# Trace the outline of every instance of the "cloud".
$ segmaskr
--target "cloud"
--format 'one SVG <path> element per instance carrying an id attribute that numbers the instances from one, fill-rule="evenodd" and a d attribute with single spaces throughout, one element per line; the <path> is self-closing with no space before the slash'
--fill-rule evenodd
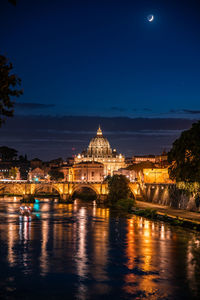
<path id="1" fill-rule="evenodd" d="M 184 109 L 180 109 L 174 110 L 176 109 L 171 109 L 169 112 L 173 114 L 192 114 L 193 115 L 200 114 L 200 110 L 194 110 Z"/>
<path id="2" fill-rule="evenodd" d="M 146 108 L 144 108 L 143 111 L 153 112 L 152 111 L 152 109 Z"/>
<path id="3" fill-rule="evenodd" d="M 116 106 L 112 106 L 110 109 L 111 111 L 122 112 L 128 111 L 128 109 L 126 108 Z M 137 108 L 132 108 L 131 111 L 136 112 L 152 112 L 152 109 L 146 108 L 141 108 L 143 109 Z"/>
<path id="4" fill-rule="evenodd" d="M 200 114 L 200 110 L 193 110 L 184 109 L 182 110 L 184 113 L 193 114 Z"/>
<path id="5" fill-rule="evenodd" d="M 104 131 L 127 132 L 127 131 L 132 132 L 148 130 L 183 130 L 191 127 L 191 125 L 197 120 L 193 120 L 184 118 L 139 118 L 117 117 L 85 116 L 59 116 L 37 115 L 17 115 L 13 118 L 8 119 L 5 125 L 1 130 L 1 132 L 3 128 L 11 130 L 15 129 L 20 130 L 24 129 L 29 130 L 46 130 L 50 131 L 53 130 L 64 131 L 68 131 L 95 132 L 100 123 L 100 125 Z"/>
<path id="6" fill-rule="evenodd" d="M 159 154 L 164 149 L 168 150 L 176 138 L 180 136 L 181 131 L 185 130 L 191 127 L 195 120 L 180 118 L 142 118 L 110 117 L 68 116 L 58 117 L 54 116 L 34 115 L 16 115 L 15 117 L 8 119 L 6 123 L 0 130 L 0 135 L 1 145 L 5 145 L 17 149 L 21 155 L 27 153 L 29 158 L 38 157 L 44 160 L 49 160 L 57 157 L 61 157 L 65 158 L 72 155 L 80 152 L 87 147 L 91 138 L 95 136 L 99 124 L 102 126 L 103 133 L 108 139 L 112 148 L 116 148 L 118 152 L 130 157 L 135 154 L 147 154 L 152 153 Z"/>
<path id="7" fill-rule="evenodd" d="M 109 109 L 113 111 L 122 112 L 127 111 L 127 109 L 120 107 L 114 106 Z"/>
<path id="8" fill-rule="evenodd" d="M 54 104 L 50 104 L 36 103 L 29 103 L 21 102 L 17 102 L 16 101 L 15 106 L 17 109 L 29 110 L 44 109 L 55 107 L 55 105 Z"/>

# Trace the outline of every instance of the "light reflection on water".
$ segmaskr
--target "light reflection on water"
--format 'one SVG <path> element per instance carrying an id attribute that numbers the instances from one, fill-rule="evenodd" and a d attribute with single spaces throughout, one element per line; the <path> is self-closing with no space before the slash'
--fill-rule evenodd
<path id="1" fill-rule="evenodd" d="M 38 298 L 63 299 L 67 293 L 68 299 L 102 299 L 106 298 L 125 299 L 198 299 L 200 295 L 200 249 L 199 234 L 174 227 L 158 222 L 153 222 L 141 217 L 131 216 L 125 217 L 111 211 L 107 208 L 99 207 L 94 203 L 88 204 L 77 201 L 73 204 L 62 204 L 45 201 L 32 204 L 33 210 L 32 216 L 19 216 L 18 211 L 20 204 L 17 199 L 5 199 L 0 199 L 0 298 L 23 299 L 28 295 L 28 299 Z"/>

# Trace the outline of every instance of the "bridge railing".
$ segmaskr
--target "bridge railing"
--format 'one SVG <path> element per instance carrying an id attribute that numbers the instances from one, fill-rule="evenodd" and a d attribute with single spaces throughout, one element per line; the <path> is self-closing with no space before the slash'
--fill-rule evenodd
<path id="1" fill-rule="evenodd" d="M 8 184 L 19 183 L 19 184 L 22 183 L 35 184 L 37 185 L 42 184 L 46 184 L 46 185 L 54 183 L 59 184 L 102 184 L 105 182 L 101 181 L 102 182 L 98 181 L 38 181 L 22 180 L 0 180 L 0 185 L 1 183 L 6 184 L 4 183 Z"/>

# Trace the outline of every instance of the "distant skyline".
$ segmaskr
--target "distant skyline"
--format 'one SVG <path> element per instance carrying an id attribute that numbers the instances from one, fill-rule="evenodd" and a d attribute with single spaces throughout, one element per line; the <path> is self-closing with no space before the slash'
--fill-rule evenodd
<path id="1" fill-rule="evenodd" d="M 95 136 L 100 123 L 104 135 L 108 138 L 112 148 L 116 148 L 118 152 L 123 154 L 128 157 L 135 155 L 152 154 L 160 154 L 164 150 L 168 151 L 171 147 L 176 138 L 178 138 L 183 130 L 190 128 L 196 120 L 184 119 L 162 119 L 134 118 L 136 119 L 117 117 L 89 117 L 81 116 L 77 117 L 73 116 L 69 117 L 35 116 L 16 116 L 13 118 L 9 119 L 5 125 L 0 130 L 1 145 L 6 145 L 17 149 L 22 154 L 28 154 L 28 159 L 37 157 L 44 160 L 48 160 L 60 157 L 66 158 L 79 153 L 87 148 L 90 140 Z"/>
<path id="2" fill-rule="evenodd" d="M 177 119 L 177 125 L 182 119 L 189 120 L 184 130 L 194 121 L 200 119 L 200 91 L 199 87 L 200 75 L 200 5 L 199 1 L 177 0 L 114 0 L 76 1 L 18 0 L 16 6 L 12 6 L 7 0 L 2 0 L 0 14 L 0 52 L 6 55 L 13 64 L 16 72 L 22 80 L 24 95 L 16 100 L 15 112 L 16 116 L 13 120 L 9 120 L 7 125 L 3 126 L 0 131 L 1 143 L 14 144 L 14 138 L 20 140 L 19 147 L 26 152 L 31 149 L 23 138 L 23 128 L 19 129 L 12 138 L 13 133 L 10 124 L 17 124 L 26 116 L 27 139 L 34 139 L 38 132 L 32 128 L 31 116 L 35 115 L 39 125 L 47 116 L 56 122 L 61 117 L 66 117 L 75 116 L 103 118 L 125 117 L 123 121 L 118 123 L 115 118 L 110 122 L 114 125 L 112 131 L 117 133 L 119 124 L 123 129 L 123 122 L 128 126 L 130 118 L 150 118 L 153 125 L 154 119 L 165 120 Z M 169 133 L 170 129 L 166 127 L 164 137 L 153 141 L 153 146 L 149 142 L 148 137 L 141 133 L 135 137 L 134 142 L 125 138 L 122 148 L 129 154 L 131 150 L 143 153 L 159 152 L 161 148 L 169 148 L 172 140 L 178 137 L 178 132 Z M 40 151 L 45 154 L 42 144 L 32 143 L 36 151 L 34 157 Z M 51 123 L 45 132 L 48 137 L 51 130 Z M 149 22 L 147 16 L 154 14 L 154 20 Z M 57 131 L 62 133 L 62 127 L 59 121 Z M 55 155 L 63 152 L 55 147 Z M 105 124 L 105 129 L 109 132 L 109 126 Z M 95 132 L 96 127 L 89 129 Z M 132 128 L 133 136 L 136 129 Z"/>

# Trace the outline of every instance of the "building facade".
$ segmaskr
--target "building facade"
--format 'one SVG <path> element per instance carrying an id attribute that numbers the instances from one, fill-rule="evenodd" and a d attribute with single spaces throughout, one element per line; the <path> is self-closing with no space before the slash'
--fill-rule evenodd
<path id="1" fill-rule="evenodd" d="M 72 173 L 72 180 L 70 181 L 77 182 L 102 182 L 104 179 L 104 167 L 102 163 L 96 162 L 81 162 L 77 164 L 74 164 L 71 169 Z"/>
<path id="2" fill-rule="evenodd" d="M 133 159 L 133 163 L 137 163 L 136 164 L 143 162 L 147 162 L 147 161 L 149 162 L 156 163 L 156 156 L 154 155 L 145 155 L 147 156 L 143 155 L 145 156 L 134 156 Z"/>
<path id="3" fill-rule="evenodd" d="M 28 180 L 33 181 L 43 181 L 45 180 L 48 173 L 44 173 L 46 172 L 42 169 L 38 167 L 35 168 L 29 171 L 28 176 Z"/>
<path id="4" fill-rule="evenodd" d="M 146 183 L 173 183 L 173 182 L 169 177 L 168 168 L 155 168 L 151 169 L 143 169 L 143 182 Z"/>
<path id="5" fill-rule="evenodd" d="M 131 182 L 132 182 L 136 181 L 137 177 L 137 175 L 135 171 L 133 170 L 129 170 L 125 168 L 121 169 L 117 170 L 119 171 L 115 171 L 114 170 L 113 175 L 122 175 L 127 177 L 130 181 Z"/>
<path id="6" fill-rule="evenodd" d="M 98 162 L 103 164 L 104 168 L 104 177 L 109 175 L 113 176 L 113 172 L 126 167 L 125 161 L 125 157 L 121 154 L 118 154 L 116 150 L 111 148 L 109 142 L 106 137 L 103 136 L 100 126 L 95 137 L 91 140 L 87 149 L 88 150 L 81 153 L 76 156 L 75 156 L 74 160 L 75 164 L 77 164 L 81 162 Z"/>

